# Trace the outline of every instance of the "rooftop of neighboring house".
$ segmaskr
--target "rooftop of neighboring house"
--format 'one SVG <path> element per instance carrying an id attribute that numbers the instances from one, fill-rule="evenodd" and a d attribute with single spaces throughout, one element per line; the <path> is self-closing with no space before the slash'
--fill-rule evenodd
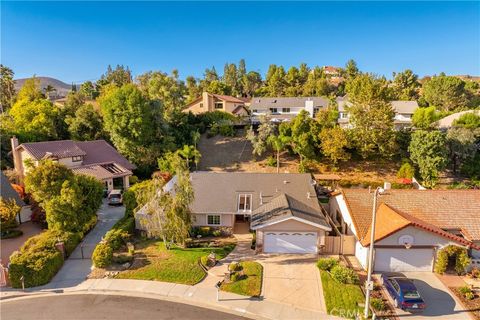
<path id="1" fill-rule="evenodd" d="M 451 237 L 458 232 L 468 241 L 480 241 L 480 190 L 414 190 L 390 189 L 378 196 L 379 208 L 377 212 L 379 224 L 375 234 L 377 240 L 398 230 L 408 225 L 413 225 L 444 236 Z M 373 192 L 366 189 L 344 189 L 340 192 L 344 197 L 346 203 L 358 236 L 364 245 L 368 244 L 373 203 Z M 461 242 L 462 238 L 457 237 L 453 239 Z"/>
<path id="2" fill-rule="evenodd" d="M 13 188 L 10 182 L 3 172 L 0 172 L 0 197 L 5 200 L 8 200 L 13 199 L 17 205 L 21 206 L 25 206 L 25 204 L 18 194 Z"/>
<path id="3" fill-rule="evenodd" d="M 83 158 L 82 164 L 85 165 L 100 164 L 114 162 L 129 170 L 135 169 L 135 166 L 132 164 L 114 148 L 104 140 L 86 141 L 61 140 L 57 141 L 48 141 L 28 143 L 23 143 L 17 146 L 16 150 L 23 149 L 27 151 L 35 160 L 39 161 L 47 157 L 60 159 L 78 156 L 82 156 Z"/>
<path id="4" fill-rule="evenodd" d="M 391 101 L 391 104 L 396 114 L 413 114 L 418 107 L 419 107 L 417 101 L 406 101 L 394 100 L 396 101 Z M 346 111 L 346 106 L 350 105 L 346 97 L 339 97 L 338 99 L 337 97 L 338 111 L 342 112 Z"/>
<path id="5" fill-rule="evenodd" d="M 324 66 L 323 69 L 326 72 L 324 73 L 330 74 L 334 74 L 339 73 L 340 69 L 339 67 L 331 66 Z"/>
<path id="6" fill-rule="evenodd" d="M 235 103 L 243 104 L 249 100 L 248 98 L 237 98 L 232 96 L 226 95 L 222 95 L 205 92 L 203 93 L 206 94 L 218 100 Z M 188 107 L 199 102 L 203 100 L 203 95 L 202 95 L 187 104 L 186 107 Z"/>
<path id="7" fill-rule="evenodd" d="M 313 107 L 327 107 L 329 104 L 329 99 L 322 97 L 253 97 L 250 102 L 250 109 L 261 109 L 280 108 L 284 107 L 297 108 L 305 108 L 305 101 L 313 101 Z"/>
<path id="8" fill-rule="evenodd" d="M 467 111 L 463 111 L 452 114 L 443 118 L 438 121 L 437 122 L 438 128 L 442 129 L 446 129 L 452 127 L 454 121 L 459 119 L 459 118 L 465 114 L 471 113 L 475 113 L 480 116 L 480 110 L 465 110 Z"/>

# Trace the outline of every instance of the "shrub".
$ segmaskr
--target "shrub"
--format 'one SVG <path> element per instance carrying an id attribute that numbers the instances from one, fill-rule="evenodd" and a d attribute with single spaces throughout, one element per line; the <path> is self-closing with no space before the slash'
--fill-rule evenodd
<path id="1" fill-rule="evenodd" d="M 359 278 L 355 271 L 353 270 L 340 265 L 337 265 L 331 269 L 331 274 L 333 278 L 337 281 L 341 283 L 348 284 L 358 284 L 359 282 Z"/>
<path id="2" fill-rule="evenodd" d="M 403 163 L 397 173 L 397 178 L 399 178 L 412 179 L 415 173 L 415 169 L 414 168 L 410 163 L 406 162 L 404 163 Z"/>
<path id="3" fill-rule="evenodd" d="M 467 249 L 465 248 L 453 245 L 450 245 L 445 247 L 440 250 L 437 256 L 437 260 L 435 264 L 435 269 L 434 267 L 436 273 L 443 274 L 446 270 L 448 265 L 448 261 L 450 256 L 455 256 L 455 271 L 459 274 L 464 274 L 467 267 L 470 263 L 470 260 L 468 256 Z"/>
<path id="4" fill-rule="evenodd" d="M 209 266 L 209 261 L 208 256 L 202 256 L 200 259 L 200 263 L 206 268 L 208 269 L 209 268 L 208 264 Z"/>
<path id="5" fill-rule="evenodd" d="M 370 303 L 371 303 L 372 308 L 377 311 L 384 311 L 386 308 L 386 306 L 383 300 L 378 298 L 372 298 Z"/>
<path id="6" fill-rule="evenodd" d="M 480 269 L 476 267 L 475 268 L 474 266 L 470 272 L 471 277 L 473 278 L 480 279 Z"/>
<path id="7" fill-rule="evenodd" d="M 244 277 L 238 272 L 236 272 L 232 274 L 231 273 L 230 280 L 233 282 L 235 282 L 240 280 Z"/>
<path id="8" fill-rule="evenodd" d="M 240 268 L 240 264 L 236 262 L 233 262 L 229 264 L 228 269 L 231 272 L 239 271 L 241 267 Z"/>
<path id="9" fill-rule="evenodd" d="M 214 237 L 218 237 L 222 236 L 222 234 L 221 230 L 214 230 L 212 234 L 213 234 Z"/>
<path id="10" fill-rule="evenodd" d="M 276 161 L 277 162 L 276 158 L 272 156 L 268 156 L 266 160 L 266 162 L 267 166 L 274 167 L 278 166 L 277 165 Z"/>
<path id="11" fill-rule="evenodd" d="M 11 283 L 14 288 L 20 288 L 22 284 L 20 278 L 24 276 L 25 287 L 30 287 L 43 285 L 49 282 L 54 275 L 56 274 L 63 264 L 64 258 L 62 252 L 57 249 L 55 245 L 59 240 L 63 242 L 68 256 L 78 244 L 81 238 L 81 234 L 68 232 L 64 233 L 53 230 L 48 230 L 36 236 L 29 238 L 19 250 L 11 255 L 10 259 L 9 276 Z"/>
<path id="12" fill-rule="evenodd" d="M 473 300 L 475 296 L 473 292 L 468 292 L 470 293 L 467 293 L 464 295 L 467 300 Z"/>
<path id="13" fill-rule="evenodd" d="M 0 227 L 2 231 L 15 228 L 18 224 L 16 218 L 19 213 L 21 209 L 19 205 L 17 205 L 14 199 L 4 199 L 0 196 Z"/>
<path id="14" fill-rule="evenodd" d="M 337 266 L 339 262 L 338 259 L 332 258 L 322 258 L 317 261 L 317 267 L 321 270 L 326 271 L 330 271 L 333 267 Z"/>
<path id="15" fill-rule="evenodd" d="M 101 267 L 101 268 L 109 266 L 112 263 L 113 259 L 113 251 L 112 247 L 107 244 L 109 243 L 102 242 L 104 243 L 100 243 L 96 246 L 92 256 L 92 260 L 95 267 Z"/>
<path id="16" fill-rule="evenodd" d="M 459 288 L 460 293 L 462 293 L 464 295 L 468 294 L 466 293 L 471 293 L 472 291 L 472 289 L 468 286 L 464 286 Z"/>

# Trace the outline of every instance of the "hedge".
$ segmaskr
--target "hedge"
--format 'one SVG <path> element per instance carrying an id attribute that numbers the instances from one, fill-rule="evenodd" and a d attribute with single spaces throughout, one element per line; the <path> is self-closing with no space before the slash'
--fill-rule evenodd
<path id="1" fill-rule="evenodd" d="M 80 242 L 83 236 L 81 233 L 63 232 L 52 230 L 47 230 L 39 235 L 29 238 L 20 249 L 18 252 L 13 253 L 10 258 L 9 273 L 9 277 L 12 287 L 17 288 L 21 288 L 22 284 L 21 279 L 23 275 L 25 287 L 31 287 L 43 285 L 49 282 L 62 266 L 64 261 L 63 254 L 55 246 L 58 241 L 63 241 L 67 256 L 71 254 L 75 248 Z"/>
<path id="2" fill-rule="evenodd" d="M 95 247 L 92 257 L 92 259 L 94 266 L 103 268 L 109 266 L 112 262 L 113 256 L 113 252 L 119 249 L 133 233 L 135 226 L 135 222 L 134 217 L 131 216 L 126 212 L 125 216 L 121 219 L 113 226 L 111 230 L 106 233 L 104 240 Z"/>

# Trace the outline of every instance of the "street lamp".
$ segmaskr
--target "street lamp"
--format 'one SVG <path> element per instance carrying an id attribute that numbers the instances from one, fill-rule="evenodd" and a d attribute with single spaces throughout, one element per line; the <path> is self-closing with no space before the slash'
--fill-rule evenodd
<path id="1" fill-rule="evenodd" d="M 371 235 L 368 262 L 367 271 L 368 277 L 367 275 L 366 290 L 366 300 L 364 314 L 365 319 L 368 319 L 370 300 L 370 294 L 373 289 L 372 274 L 373 265 L 374 251 L 375 230 L 376 222 L 377 200 L 378 195 L 383 193 L 385 191 L 382 187 L 377 187 L 374 193 L 372 213 Z"/>

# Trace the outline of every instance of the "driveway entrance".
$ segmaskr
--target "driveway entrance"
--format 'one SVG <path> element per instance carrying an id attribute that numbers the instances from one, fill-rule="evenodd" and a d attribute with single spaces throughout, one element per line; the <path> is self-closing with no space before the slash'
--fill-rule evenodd
<path id="1" fill-rule="evenodd" d="M 264 299 L 283 303 L 300 308 L 316 311 L 325 312 L 325 306 L 319 273 L 315 263 L 317 259 L 317 255 L 313 254 L 264 254 L 256 257 L 256 261 L 261 263 L 264 267 L 264 272 L 263 295 Z"/>

